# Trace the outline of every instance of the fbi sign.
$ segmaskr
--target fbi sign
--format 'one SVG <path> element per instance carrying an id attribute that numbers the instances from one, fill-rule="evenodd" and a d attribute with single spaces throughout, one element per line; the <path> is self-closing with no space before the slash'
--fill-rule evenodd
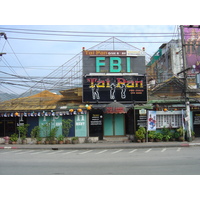
<path id="1" fill-rule="evenodd" d="M 89 51 L 85 50 L 84 52 L 83 50 L 83 75 L 85 75 L 91 73 L 132 73 L 145 74 L 145 57 L 141 52 L 137 51 L 96 51 L 98 50 Z"/>

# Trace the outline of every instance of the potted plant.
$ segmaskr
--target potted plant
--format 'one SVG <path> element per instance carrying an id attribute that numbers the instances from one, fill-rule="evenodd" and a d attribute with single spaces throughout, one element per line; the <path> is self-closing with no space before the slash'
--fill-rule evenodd
<path id="1" fill-rule="evenodd" d="M 63 135 L 59 135 L 57 138 L 59 144 L 63 144 L 64 142 L 64 136 Z"/>
<path id="2" fill-rule="evenodd" d="M 169 132 L 170 134 L 170 129 L 165 127 L 164 126 L 161 130 L 161 132 L 163 135 L 163 140 L 165 141 L 169 141 L 170 137 Z"/>
<path id="3" fill-rule="evenodd" d="M 140 128 L 136 131 L 135 135 L 137 142 L 141 142 L 145 140 L 145 136 L 146 130 L 144 127 L 138 127 Z"/>
<path id="4" fill-rule="evenodd" d="M 155 137 L 155 141 L 158 142 L 162 141 L 163 137 L 163 134 L 159 132 L 156 132 Z"/>
<path id="5" fill-rule="evenodd" d="M 192 140 L 196 139 L 195 138 L 195 132 L 191 130 Z"/>
<path id="6" fill-rule="evenodd" d="M 72 140 L 72 144 L 78 144 L 79 142 L 79 138 L 77 137 L 72 137 L 71 142 Z"/>
<path id="7" fill-rule="evenodd" d="M 37 144 L 41 144 L 42 142 L 42 138 L 38 136 L 39 137 L 36 137 Z"/>
<path id="8" fill-rule="evenodd" d="M 50 142 L 50 126 L 51 128 L 50 124 L 51 126 L 51 121 L 46 122 L 48 123 L 42 125 L 42 129 L 41 130 L 43 134 L 45 137 L 45 144 L 49 144 Z"/>
<path id="9" fill-rule="evenodd" d="M 170 135 L 169 134 L 165 134 L 164 136 L 163 134 L 163 140 L 165 141 L 169 141 L 170 137 Z"/>
<path id="10" fill-rule="evenodd" d="M 50 143 L 52 144 L 56 144 L 56 139 L 55 141 L 57 131 L 59 127 L 57 126 L 53 128 L 50 130 L 49 139 L 50 137 Z"/>
<path id="11" fill-rule="evenodd" d="M 155 137 L 156 131 L 149 131 L 148 136 L 149 142 L 153 142 Z"/>
<path id="12" fill-rule="evenodd" d="M 49 136 L 45 138 L 45 144 L 49 144 L 50 142 L 50 137 Z"/>
<path id="13" fill-rule="evenodd" d="M 175 137 L 175 133 L 172 131 L 171 130 L 169 134 L 170 138 L 169 140 L 171 141 L 175 141 L 176 140 Z"/>
<path id="14" fill-rule="evenodd" d="M 180 128 L 176 130 L 179 134 L 179 136 L 178 140 L 180 141 L 184 141 L 185 131 L 182 126 L 181 128 L 180 126 Z"/>
<path id="15" fill-rule="evenodd" d="M 11 144 L 16 144 L 18 139 L 18 135 L 15 133 L 10 136 L 10 141 L 13 143 Z"/>
<path id="16" fill-rule="evenodd" d="M 62 126 L 63 136 L 66 137 L 65 143 L 68 144 L 70 143 L 70 140 L 68 139 L 67 138 L 69 134 L 69 132 L 72 126 L 73 126 L 72 122 L 74 122 L 70 119 L 63 119 L 62 122 Z"/>
<path id="17" fill-rule="evenodd" d="M 35 126 L 31 131 L 31 138 L 34 139 L 36 138 L 36 142 L 38 137 L 40 137 L 40 127 L 39 126 Z"/>
<path id="18" fill-rule="evenodd" d="M 22 140 L 22 144 L 26 144 L 27 143 L 26 139 L 28 131 L 29 124 L 23 124 L 25 125 L 21 125 L 17 127 L 18 130 L 20 134 L 20 136 Z"/>
<path id="19" fill-rule="evenodd" d="M 147 132 L 145 128 L 140 126 L 136 132 L 136 134 L 135 135 L 139 143 L 140 142 L 145 142 L 145 138 L 146 132 Z"/>

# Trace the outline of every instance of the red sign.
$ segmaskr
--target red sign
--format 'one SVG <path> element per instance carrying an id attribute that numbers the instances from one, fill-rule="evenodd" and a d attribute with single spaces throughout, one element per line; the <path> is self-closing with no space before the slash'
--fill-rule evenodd
<path id="1" fill-rule="evenodd" d="M 127 56 L 127 51 L 123 50 L 119 51 L 115 51 L 113 50 L 114 51 L 109 50 L 111 51 L 108 51 L 104 50 L 106 51 L 98 50 L 100 51 L 96 50 L 84 50 L 83 53 L 83 55 L 96 56 Z"/>
<path id="2" fill-rule="evenodd" d="M 126 111 L 124 107 L 107 107 L 106 106 L 105 111 L 104 113 L 109 114 L 119 114 L 126 113 Z"/>

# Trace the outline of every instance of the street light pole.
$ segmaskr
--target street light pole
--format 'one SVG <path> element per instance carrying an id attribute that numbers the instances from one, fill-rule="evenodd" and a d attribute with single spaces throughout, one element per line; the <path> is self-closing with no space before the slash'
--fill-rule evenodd
<path id="1" fill-rule="evenodd" d="M 181 34 L 182 50 L 183 63 L 184 81 L 185 86 L 184 91 L 185 100 L 186 114 L 186 119 L 185 117 L 186 124 L 187 136 L 189 143 L 192 139 L 191 135 L 191 131 L 190 114 L 190 105 L 189 98 L 187 90 L 188 86 L 187 75 L 186 71 L 187 71 L 186 53 L 186 47 L 185 49 L 186 45 L 185 43 L 184 36 L 183 25 L 180 26 Z"/>

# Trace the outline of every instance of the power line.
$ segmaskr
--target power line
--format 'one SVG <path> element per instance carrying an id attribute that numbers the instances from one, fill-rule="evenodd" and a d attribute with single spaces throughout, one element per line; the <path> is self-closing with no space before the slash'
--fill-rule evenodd
<path id="1" fill-rule="evenodd" d="M 28 76 L 30 77 L 26 70 L 25 69 L 17 56 L 14 51 L 11 45 L 10 46 L 10 42 L 7 40 L 8 43 L 16 58 L 19 63 L 27 75 Z"/>
<path id="2" fill-rule="evenodd" d="M 89 38 L 94 37 L 112 37 L 113 35 L 112 36 L 104 35 L 86 35 L 66 34 L 68 35 L 64 34 L 59 34 L 43 33 L 37 33 L 33 32 L 35 33 L 29 32 L 21 32 L 17 31 L 19 32 L 13 31 L 5 31 L 8 32 L 13 33 L 24 34 L 28 34 L 41 35 L 56 36 L 73 37 L 71 36 L 76 37 L 91 37 Z M 138 37 L 173 37 L 174 33 L 168 34 L 169 35 L 164 35 L 160 33 L 162 35 L 158 35 L 154 33 L 153 35 L 146 33 L 140 34 L 142 33 L 131 33 L 134 35 L 121 35 L 117 37 L 127 37 L 131 38 Z M 148 34 L 149 35 L 144 35 L 144 34 Z M 137 34 L 139 35 L 136 35 Z"/>
<path id="3" fill-rule="evenodd" d="M 52 32 L 67 33 L 74 33 L 89 34 L 87 33 L 94 34 L 143 34 L 141 35 L 150 34 L 174 34 L 172 33 L 158 33 L 154 32 L 150 33 L 141 32 L 137 33 L 131 32 L 101 32 L 85 31 L 66 31 L 50 30 L 44 30 L 40 29 L 42 30 L 36 29 L 22 29 L 8 28 L 0 27 L 0 29 L 9 30 L 29 31 L 40 32 Z"/>
<path id="4" fill-rule="evenodd" d="M 96 41 L 88 40 L 90 41 L 82 40 L 63 40 L 47 39 L 42 39 L 36 38 L 38 39 L 34 38 L 23 38 L 9 37 L 9 39 L 25 40 L 41 41 L 46 41 L 51 42 L 49 41 L 54 42 L 76 42 L 81 43 L 79 42 L 94 43 L 100 43 L 103 41 Z M 142 42 L 136 41 L 134 42 L 126 42 L 129 43 L 166 43 L 166 41 L 160 41 L 148 42 L 140 41 Z M 119 41 L 118 43 L 120 43 Z"/>

